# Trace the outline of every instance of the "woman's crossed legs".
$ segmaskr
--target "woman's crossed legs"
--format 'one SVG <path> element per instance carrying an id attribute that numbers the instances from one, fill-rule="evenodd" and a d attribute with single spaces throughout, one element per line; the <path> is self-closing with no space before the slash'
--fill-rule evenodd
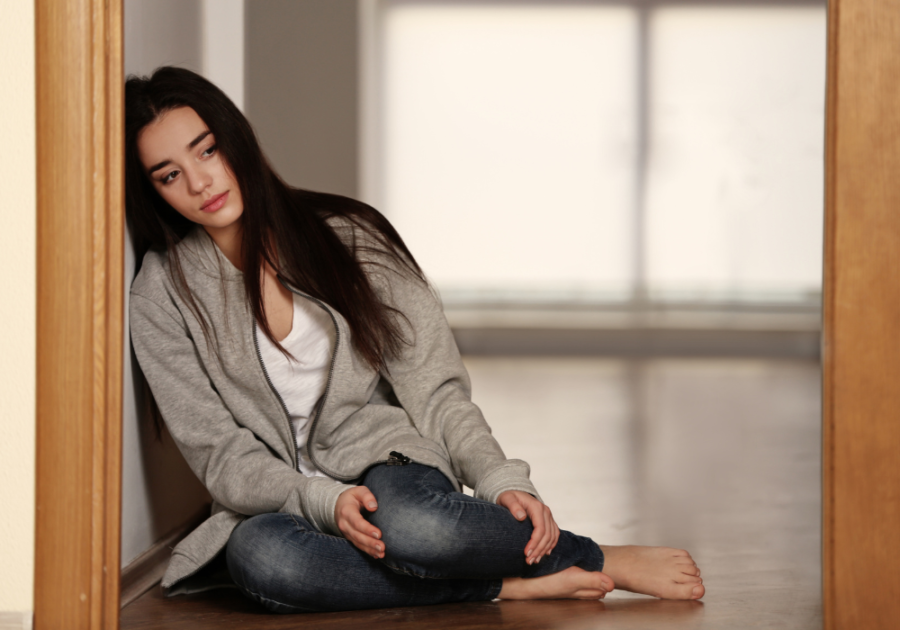
<path id="1" fill-rule="evenodd" d="M 603 554 L 592 540 L 562 531 L 555 550 L 536 564 L 527 565 L 524 550 L 533 530 L 529 521 L 517 521 L 506 508 L 457 493 L 440 470 L 412 463 L 405 466 L 375 466 L 362 481 L 375 495 L 380 507 L 368 517 L 382 532 L 386 557 L 377 561 L 357 549 L 346 539 L 320 533 L 301 517 L 282 513 L 258 515 L 243 522 L 231 535 L 227 550 L 228 567 L 233 579 L 248 596 L 276 612 L 329 611 L 491 600 L 505 588 L 508 598 L 550 596 L 562 586 L 574 593 L 579 585 L 597 598 L 603 593 Z M 548 579 L 503 582 L 503 578 L 538 578 L 567 570 L 568 584 L 547 584 Z"/>
<path id="2" fill-rule="evenodd" d="M 384 532 L 385 556 L 382 561 L 396 571 L 424 577 L 454 577 L 505 578 L 499 597 L 509 599 L 530 599 L 542 597 L 598 598 L 613 587 L 666 599 L 700 599 L 705 593 L 699 570 L 688 552 L 667 547 L 627 546 L 599 546 L 589 539 L 562 530 L 554 551 L 532 566 L 525 563 L 524 549 L 533 532 L 530 521 L 517 521 L 506 508 L 454 492 L 450 483 L 439 471 L 421 466 L 401 472 L 408 468 L 383 466 L 372 469 L 363 483 L 375 494 L 380 508 L 366 518 Z M 415 492 L 405 484 L 414 479 Z M 384 510 L 386 500 L 391 509 Z"/>
<path id="3" fill-rule="evenodd" d="M 369 470 L 362 483 L 377 497 L 378 510 L 366 517 L 381 530 L 385 548 L 385 557 L 377 561 L 344 538 L 322 534 L 301 517 L 280 513 L 258 515 L 237 526 L 228 543 L 227 558 L 230 575 L 245 594 L 276 612 L 317 612 L 488 600 L 498 597 L 508 599 L 560 598 L 600 598 L 614 586 L 666 598 L 696 599 L 705 594 L 699 570 L 687 552 L 663 547 L 600 547 L 589 539 L 562 530 L 556 547 L 537 564 L 527 565 L 524 550 L 533 530 L 529 521 L 517 521 L 506 508 L 458 493 L 439 470 L 414 464 L 403 466 L 376 466 Z"/>
<path id="4" fill-rule="evenodd" d="M 438 469 L 412 464 L 404 466 L 377 466 L 370 470 L 362 483 L 376 496 L 379 508 L 365 517 L 382 532 L 385 549 L 383 563 L 395 571 L 418 577 L 440 579 L 451 578 L 500 579 L 508 577 L 534 578 L 559 572 L 573 565 L 594 573 L 603 569 L 603 555 L 598 545 L 589 539 L 566 532 L 561 534 L 553 552 L 538 563 L 528 565 L 524 551 L 533 531 L 530 520 L 517 521 L 507 508 L 459 493 Z"/>

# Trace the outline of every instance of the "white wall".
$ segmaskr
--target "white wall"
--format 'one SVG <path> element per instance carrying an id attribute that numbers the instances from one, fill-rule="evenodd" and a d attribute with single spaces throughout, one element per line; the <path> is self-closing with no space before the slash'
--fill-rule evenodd
<path id="1" fill-rule="evenodd" d="M 0 529 L 2 552 L 0 568 L 0 628 L 29 627 L 33 605 L 35 482 L 35 378 L 36 270 L 36 213 L 34 15 L 33 3 L 16 0 L 0 0 L 0 120 L 0 136 L 3 140 L 3 149 L 0 153 L 0 170 L 5 176 L 0 192 L 3 226 L 0 235 L 0 323 L 4 331 L 0 338 L 0 417 L 4 435 L 0 442 L 0 503 L 3 507 Z"/>
<path id="2" fill-rule="evenodd" d="M 131 352 L 130 339 L 126 339 L 124 360 L 123 437 L 122 566 L 128 564 L 168 532 L 182 524 L 193 515 L 207 498 L 206 492 L 185 463 L 167 434 L 159 441 L 146 418 L 141 418 L 138 410 L 144 407 L 139 395 L 141 378 Z M 199 72 L 203 71 L 202 20 L 201 0 L 125 0 L 125 74 L 149 75 L 157 66 L 176 65 Z M 126 332 L 128 328 L 127 307 L 129 288 L 134 275 L 135 262 L 130 240 L 126 239 L 125 279 L 126 283 Z"/>

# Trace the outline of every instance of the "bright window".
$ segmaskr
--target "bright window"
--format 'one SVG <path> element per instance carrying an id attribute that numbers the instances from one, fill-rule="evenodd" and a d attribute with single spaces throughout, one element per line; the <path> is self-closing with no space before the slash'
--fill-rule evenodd
<path id="1" fill-rule="evenodd" d="M 374 106 L 379 134 L 366 162 L 379 173 L 377 189 L 362 192 L 391 218 L 446 300 L 604 301 L 646 297 L 665 299 L 795 299 L 819 291 L 821 267 L 825 56 L 825 5 L 780 6 L 727 2 L 699 5 L 591 2 L 471 2 L 383 0 L 377 3 Z"/>
<path id="2" fill-rule="evenodd" d="M 823 165 L 825 76 L 825 14 L 822 8 L 745 7 L 670 7 L 652 12 L 650 23 L 650 150 L 647 168 L 646 243 L 648 283 L 652 294 L 707 298 L 735 296 L 786 297 L 820 290 L 824 204 Z"/>

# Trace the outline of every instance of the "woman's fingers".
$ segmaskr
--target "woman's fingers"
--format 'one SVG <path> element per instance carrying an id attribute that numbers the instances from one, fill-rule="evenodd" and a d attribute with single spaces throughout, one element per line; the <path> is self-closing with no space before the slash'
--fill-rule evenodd
<path id="1" fill-rule="evenodd" d="M 548 534 L 547 544 L 544 550 L 544 555 L 549 555 L 555 547 L 559 536 L 559 529 L 555 521 L 549 508 L 545 507 L 544 515 Z"/>
<path id="2" fill-rule="evenodd" d="M 376 558 L 380 558 L 384 557 L 384 543 L 380 540 L 381 532 L 367 521 L 366 521 L 358 511 L 355 515 L 351 515 L 347 520 L 350 528 L 345 534 L 359 549 Z"/>
<path id="3" fill-rule="evenodd" d="M 357 497 L 360 501 L 361 507 L 368 511 L 373 512 L 377 510 L 377 501 L 373 493 L 363 486 L 359 486 L 358 489 Z"/>
<path id="4" fill-rule="evenodd" d="M 367 521 L 362 515 L 361 510 L 375 511 L 377 507 L 377 502 L 373 494 L 363 485 L 344 491 L 338 498 L 335 508 L 336 524 L 341 533 L 355 546 L 362 551 L 376 558 L 384 558 L 384 545 L 381 541 L 381 533 L 379 529 Z"/>
<path id="5" fill-rule="evenodd" d="M 556 549 L 556 545 L 559 541 L 559 525 L 556 524 L 556 519 L 553 518 L 553 513 L 549 516 L 553 523 L 553 542 L 550 543 L 550 549 L 547 550 L 548 557 L 552 551 Z"/>
<path id="6" fill-rule="evenodd" d="M 545 555 L 549 555 L 555 547 L 559 538 L 559 529 L 553 517 L 550 509 L 545 505 L 539 504 L 530 515 L 532 521 L 535 525 L 535 530 L 529 543 L 528 548 L 533 549 L 533 553 L 529 554 L 531 563 L 540 561 Z M 538 528 L 537 523 L 541 523 L 542 527 Z"/>
<path id="7" fill-rule="evenodd" d="M 533 502 L 528 502 L 526 508 L 534 528 L 531 539 L 526 547 L 527 563 L 532 564 L 539 562 L 549 548 L 549 544 L 552 539 L 552 532 L 548 524 L 547 514 L 548 510 L 545 505 L 535 499 Z"/>
<path id="8" fill-rule="evenodd" d="M 559 539 L 559 530 L 548 507 L 530 494 L 516 490 L 508 490 L 500 495 L 497 499 L 497 503 L 508 509 L 517 520 L 525 520 L 526 516 L 531 519 L 533 530 L 530 538 L 525 546 L 525 561 L 529 564 L 533 564 L 552 551 Z"/>
<path id="9" fill-rule="evenodd" d="M 528 515 L 525 509 L 519 501 L 514 498 L 511 498 L 503 504 L 517 520 L 521 521 L 525 519 Z"/>
<path id="10" fill-rule="evenodd" d="M 539 500 L 530 494 L 518 491 L 507 491 L 498 496 L 497 503 L 507 508 L 517 520 L 524 520 L 527 516 L 531 521 L 533 528 L 533 533 L 525 547 L 526 563 L 531 564 L 539 562 L 542 557 L 550 553 L 556 546 L 559 536 L 559 529 L 554 520 L 550 509 Z"/>
<path id="11" fill-rule="evenodd" d="M 380 530 L 365 519 L 358 511 L 349 516 L 349 520 L 353 530 L 358 532 L 377 541 L 381 539 L 381 534 Z"/>
<path id="12" fill-rule="evenodd" d="M 369 524 L 362 518 L 358 517 L 361 522 L 355 522 L 353 516 L 346 520 L 347 527 L 341 530 L 345 537 L 353 543 L 360 550 L 376 558 L 380 558 L 384 557 L 384 545 L 380 538 L 380 532 Z"/>
<path id="13" fill-rule="evenodd" d="M 541 542 L 541 546 L 538 551 L 539 554 L 538 559 L 542 558 L 549 550 L 550 552 L 553 536 L 553 520 L 549 510 L 546 506 L 543 506 L 542 514 L 545 524 L 545 533 Z"/>

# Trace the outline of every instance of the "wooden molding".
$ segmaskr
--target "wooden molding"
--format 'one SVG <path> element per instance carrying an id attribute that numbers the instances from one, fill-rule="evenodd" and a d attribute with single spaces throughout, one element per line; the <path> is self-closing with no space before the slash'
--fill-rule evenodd
<path id="1" fill-rule="evenodd" d="M 831 343 L 834 323 L 833 287 L 835 270 L 832 262 L 834 255 L 834 190 L 835 186 L 834 159 L 836 144 L 835 122 L 837 68 L 837 29 L 839 9 L 838 3 L 833 0 L 828 5 L 828 26 L 826 98 L 825 163 L 825 207 L 823 254 L 824 258 L 823 279 L 823 302 L 822 307 L 823 327 L 821 356 L 822 366 L 822 523 L 822 558 L 823 612 L 824 630 L 834 630 L 834 605 L 836 596 L 833 572 L 833 553 L 834 549 L 833 530 L 833 492 L 834 480 L 833 475 L 834 415 L 832 407 L 833 397 L 833 356 Z"/>
<path id="2" fill-rule="evenodd" d="M 121 501 L 121 415 L 123 328 L 123 89 L 121 0 L 36 0 L 37 214 L 37 438 L 36 541 L 34 619 L 37 630 L 118 628 Z"/>
<path id="3" fill-rule="evenodd" d="M 895 559 L 900 550 L 900 469 L 895 459 L 900 447 L 900 291 L 900 130 L 900 55 L 896 54 L 900 33 L 900 3 L 896 0 L 830 0 L 829 5 L 829 48 L 826 160 L 826 244 L 824 306 L 823 403 L 823 593 L 826 630 L 894 629 L 900 616 L 900 578 Z"/>

